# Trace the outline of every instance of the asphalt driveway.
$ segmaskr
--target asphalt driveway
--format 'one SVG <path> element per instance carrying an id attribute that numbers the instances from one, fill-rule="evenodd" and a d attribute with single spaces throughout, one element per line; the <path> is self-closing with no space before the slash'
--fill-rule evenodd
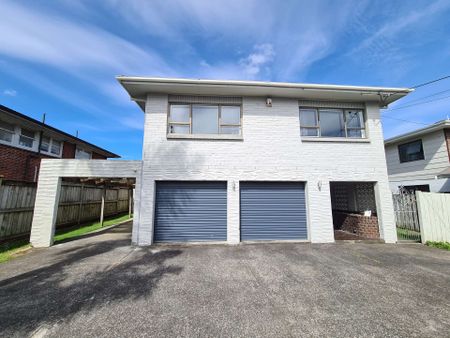
<path id="1" fill-rule="evenodd" d="M 0 336 L 71 337 L 95 337 L 191 336 L 195 337 L 310 336 L 400 336 L 433 337 L 448 336 L 450 332 L 450 252 L 416 245 L 352 244 L 270 244 L 227 246 L 199 246 L 138 248 L 130 246 L 130 237 L 126 225 L 106 233 L 45 249 L 37 250 L 0 266 Z"/>

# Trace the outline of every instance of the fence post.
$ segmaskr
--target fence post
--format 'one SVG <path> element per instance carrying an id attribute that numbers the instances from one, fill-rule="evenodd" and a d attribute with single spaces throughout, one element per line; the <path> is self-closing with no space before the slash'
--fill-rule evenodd
<path id="1" fill-rule="evenodd" d="M 129 218 L 131 218 L 132 210 L 133 201 L 132 203 L 133 196 L 133 189 L 129 189 L 128 192 L 128 210 Z"/>
<path id="2" fill-rule="evenodd" d="M 105 207 L 106 189 L 106 185 L 104 185 L 102 192 L 101 205 L 100 222 L 101 227 L 103 227 L 104 221 L 104 211 Z"/>
<path id="3" fill-rule="evenodd" d="M 78 215 L 78 226 L 81 222 L 81 216 L 83 203 L 84 197 L 84 183 L 81 183 L 80 196 L 79 206 Z"/>
<path id="4" fill-rule="evenodd" d="M 420 230 L 421 236 L 421 241 L 424 245 L 426 242 L 426 234 L 423 226 L 424 218 L 422 207 L 421 203 L 422 203 L 423 192 L 419 191 L 415 191 L 416 195 L 417 211 L 419 223 Z"/>

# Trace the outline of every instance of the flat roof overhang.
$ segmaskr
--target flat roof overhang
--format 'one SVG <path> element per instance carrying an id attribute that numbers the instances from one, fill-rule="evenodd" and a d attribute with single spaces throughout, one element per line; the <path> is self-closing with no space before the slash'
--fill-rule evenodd
<path id="1" fill-rule="evenodd" d="M 342 101 L 353 102 L 376 102 L 383 107 L 405 96 L 414 90 L 407 88 L 373 87 L 339 85 L 274 82 L 244 81 L 167 78 L 145 77 L 118 76 L 117 79 L 133 100 L 137 102 L 143 108 L 142 104 L 145 100 L 148 93 L 165 94 L 199 95 L 216 96 L 251 96 L 295 98 L 301 100 Z"/>

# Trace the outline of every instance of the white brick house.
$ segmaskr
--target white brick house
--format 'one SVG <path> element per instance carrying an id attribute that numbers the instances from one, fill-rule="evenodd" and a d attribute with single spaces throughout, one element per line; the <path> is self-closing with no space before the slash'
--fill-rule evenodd
<path id="1" fill-rule="evenodd" d="M 408 94 L 410 89 L 238 81 L 224 81 L 127 77 L 122 76 L 117 79 L 145 113 L 144 143 L 140 184 L 137 188 L 135 207 L 137 211 L 133 229 L 133 242 L 139 245 L 149 245 L 159 241 L 178 241 L 217 240 L 235 244 L 245 240 L 299 240 L 321 243 L 334 242 L 333 217 L 335 210 L 343 208 L 331 202 L 344 197 L 344 205 L 366 205 L 347 209 L 355 213 L 361 212 L 378 215 L 379 237 L 389 244 L 397 241 L 385 156 L 379 109 Z M 350 189 L 356 184 L 373 186 L 373 207 L 356 200 L 360 189 Z"/>

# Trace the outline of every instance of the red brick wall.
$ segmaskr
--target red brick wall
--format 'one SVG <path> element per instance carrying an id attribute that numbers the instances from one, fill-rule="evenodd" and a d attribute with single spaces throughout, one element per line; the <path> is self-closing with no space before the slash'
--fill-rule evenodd
<path id="1" fill-rule="evenodd" d="M 68 142 L 64 142 L 63 145 L 62 158 L 68 159 L 73 158 L 71 159 L 75 158 L 76 145 Z"/>
<path id="2" fill-rule="evenodd" d="M 50 157 L 30 151 L 13 147 L 6 145 L 0 144 L 0 175 L 6 180 L 24 181 L 33 182 L 35 177 L 39 172 L 40 162 L 41 158 L 46 158 Z"/>
<path id="3" fill-rule="evenodd" d="M 357 214 L 348 213 L 340 212 L 334 212 L 333 217 L 334 223 L 336 228 L 349 232 L 368 239 L 379 239 L 380 237 L 377 216 L 373 215 L 369 217 Z"/>

